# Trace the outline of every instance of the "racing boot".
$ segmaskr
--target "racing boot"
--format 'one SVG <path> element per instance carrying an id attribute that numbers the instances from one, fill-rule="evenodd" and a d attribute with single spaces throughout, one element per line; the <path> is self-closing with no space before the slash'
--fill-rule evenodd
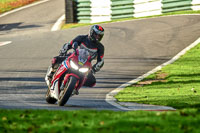
<path id="1" fill-rule="evenodd" d="M 71 96 L 75 95 L 79 95 L 79 91 L 75 89 L 74 89 Z"/>

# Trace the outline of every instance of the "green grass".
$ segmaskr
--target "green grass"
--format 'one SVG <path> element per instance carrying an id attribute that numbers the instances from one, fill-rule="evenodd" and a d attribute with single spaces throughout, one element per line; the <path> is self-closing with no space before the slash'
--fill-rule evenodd
<path id="1" fill-rule="evenodd" d="M 130 20 L 139 19 L 146 18 L 150 18 L 164 16 L 174 15 L 189 14 L 200 14 L 200 11 L 195 11 L 187 10 L 185 11 L 180 11 L 165 13 L 161 15 L 157 15 L 144 17 L 134 18 L 135 17 L 128 18 L 118 19 L 110 21 L 95 23 L 92 24 L 88 23 L 76 23 L 64 24 L 62 27 L 62 29 L 76 28 L 78 27 L 91 25 L 96 24 L 110 23 L 115 22 L 125 21 Z"/>
<path id="2" fill-rule="evenodd" d="M 175 133 L 188 132 L 200 132 L 199 124 L 200 122 L 200 110 L 196 109 L 186 109 L 178 111 L 159 112 L 137 111 L 122 112 L 106 111 L 93 111 L 89 110 L 81 111 L 60 111 L 38 110 L 0 110 L 0 133 L 21 133 L 25 132 L 34 133 L 42 132 L 59 133 L 63 132 L 76 133 L 131 133 L 135 132 L 142 133 L 140 132 L 147 133 L 163 132 L 167 133 L 171 132 Z"/>
<path id="3" fill-rule="evenodd" d="M 200 53 L 200 44 L 194 48 L 189 51 L 183 56 L 172 64 L 166 66 L 156 73 L 146 78 L 142 81 L 136 84 L 126 88 L 115 96 L 115 98 L 119 101 L 128 102 L 132 102 L 150 104 L 161 105 L 172 106 L 172 107 L 180 109 L 185 108 L 200 108 Z"/>

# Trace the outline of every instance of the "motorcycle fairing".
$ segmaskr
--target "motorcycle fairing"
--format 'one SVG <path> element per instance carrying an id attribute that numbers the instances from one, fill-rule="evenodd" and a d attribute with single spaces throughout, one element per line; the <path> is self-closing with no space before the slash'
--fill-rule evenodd
<path id="1" fill-rule="evenodd" d="M 58 99 L 59 95 L 59 93 L 58 84 L 59 84 L 58 80 L 55 80 L 53 85 L 51 86 L 50 90 L 51 92 L 51 96 L 57 99 Z"/>
<path id="2" fill-rule="evenodd" d="M 83 67 L 90 68 L 91 68 L 91 62 L 85 62 L 79 59 L 77 55 L 79 55 L 78 51 L 76 54 L 74 53 L 69 56 L 66 60 L 64 60 L 56 72 L 53 77 L 53 80 L 51 82 L 51 89 L 50 87 L 51 96 L 55 98 L 55 99 L 59 99 L 60 92 L 62 88 L 59 87 L 64 86 L 65 86 L 68 81 L 70 76 L 76 77 L 78 79 L 74 89 L 79 90 L 80 88 L 85 82 L 87 78 L 87 76 L 83 76 L 88 74 L 88 72 L 84 74 L 85 73 L 78 73 L 71 68 L 70 61 L 71 60 L 80 66 L 78 67 L 81 68 L 85 68 Z M 89 56 L 87 60 L 89 60 L 92 58 L 90 57 Z"/>
<path id="3" fill-rule="evenodd" d="M 50 89 L 51 91 L 52 97 L 56 98 L 57 99 L 58 99 L 60 91 L 60 79 L 64 73 L 65 74 L 67 71 L 67 67 L 66 69 L 65 65 L 61 64 L 61 65 L 54 76 L 52 81 L 51 84 L 52 84 Z"/>

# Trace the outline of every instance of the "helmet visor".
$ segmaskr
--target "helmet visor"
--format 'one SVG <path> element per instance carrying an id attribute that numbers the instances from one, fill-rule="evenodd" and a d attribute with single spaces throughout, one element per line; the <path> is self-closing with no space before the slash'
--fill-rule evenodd
<path id="1" fill-rule="evenodd" d="M 93 35 L 94 37 L 97 41 L 101 41 L 103 37 L 103 34 L 97 34 L 95 31 Z"/>

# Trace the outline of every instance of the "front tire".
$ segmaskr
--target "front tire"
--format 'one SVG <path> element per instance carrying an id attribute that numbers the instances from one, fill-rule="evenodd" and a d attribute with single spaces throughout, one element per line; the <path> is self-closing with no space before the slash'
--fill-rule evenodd
<path id="1" fill-rule="evenodd" d="M 73 91 L 77 82 L 77 79 L 75 77 L 71 76 L 69 79 L 69 80 L 68 84 L 67 82 L 64 88 L 63 92 L 61 92 L 58 100 L 58 105 L 61 106 L 65 106 L 63 105 L 67 102 Z"/>

